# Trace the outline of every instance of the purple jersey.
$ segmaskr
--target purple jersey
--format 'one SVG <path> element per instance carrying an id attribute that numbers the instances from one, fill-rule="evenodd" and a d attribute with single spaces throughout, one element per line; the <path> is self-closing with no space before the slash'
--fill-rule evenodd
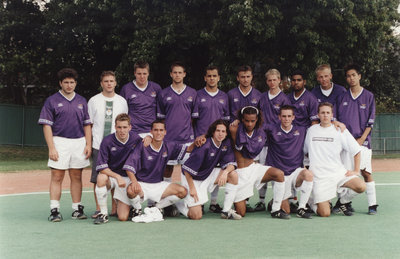
<path id="1" fill-rule="evenodd" d="M 192 176 L 194 180 L 206 180 L 213 170 L 217 166 L 218 162 L 224 170 L 229 164 L 236 165 L 233 151 L 231 145 L 229 138 L 224 140 L 218 148 L 212 139 L 213 138 L 207 138 L 206 143 L 200 147 L 194 149 L 190 156 L 182 166 L 182 169 L 188 172 Z"/>
<path id="2" fill-rule="evenodd" d="M 59 91 L 46 99 L 45 103 L 41 111 L 38 123 L 45 125 L 51 125 L 53 136 L 57 136 L 67 138 L 81 138 L 85 136 L 83 126 L 92 124 L 88 113 L 88 107 L 85 98 L 75 93 L 75 96 L 70 100 L 66 99 Z"/>
<path id="3" fill-rule="evenodd" d="M 255 128 L 250 136 L 247 134 L 244 126 L 241 122 L 238 127 L 237 133 L 236 136 L 236 143 L 235 148 L 241 153 L 244 158 L 254 159 L 261 151 L 264 146 L 266 139 L 266 135 L 263 127 L 259 128 Z"/>
<path id="4" fill-rule="evenodd" d="M 264 125 L 274 125 L 280 122 L 278 117 L 280 110 L 281 106 L 286 105 L 291 105 L 290 101 L 286 95 L 281 91 L 278 95 L 271 99 L 269 97 L 268 91 L 262 94 L 260 101 L 260 109 L 262 113 L 264 122 Z"/>
<path id="5" fill-rule="evenodd" d="M 304 160 L 303 148 L 306 132 L 306 127 L 298 126 L 294 124 L 289 132 L 284 131 L 281 127 L 281 124 L 277 124 L 275 125 L 270 125 L 266 128 L 268 139 L 268 152 L 266 160 L 266 164 L 280 169 L 284 172 L 285 175 L 289 175 L 298 168 L 303 166 L 303 158 Z"/>
<path id="6" fill-rule="evenodd" d="M 132 131 L 129 133 L 129 137 L 126 143 L 119 141 L 114 133 L 107 136 L 102 140 L 99 151 L 96 166 L 96 171 L 100 171 L 108 168 L 112 171 L 122 176 L 126 177 L 127 175 L 125 170 L 123 170 L 123 166 L 126 160 L 135 147 L 142 141 L 141 137 Z"/>
<path id="7" fill-rule="evenodd" d="M 231 122 L 237 119 L 237 114 L 239 110 L 246 106 L 250 106 L 259 107 L 259 101 L 261 97 L 261 92 L 254 88 L 253 87 L 247 95 L 244 95 L 242 91 L 241 92 L 240 87 L 236 87 L 228 92 L 229 105 L 230 113 L 230 120 Z"/>
<path id="8" fill-rule="evenodd" d="M 332 103 L 330 104 L 334 105 L 334 113 L 335 111 L 335 106 L 337 102 L 338 97 L 342 95 L 346 92 L 346 89 L 342 86 L 337 84 L 331 83 L 333 84 L 333 88 L 331 93 L 327 96 L 322 93 L 321 86 L 319 85 L 315 86 L 311 91 L 311 92 L 317 99 L 318 103 L 327 102 Z M 336 114 L 334 114 L 335 119 L 336 118 Z"/>
<path id="9" fill-rule="evenodd" d="M 228 98 L 227 94 L 220 90 L 219 89 L 217 94 L 213 96 L 211 95 L 204 88 L 198 91 L 197 90 L 197 95 L 192 116 L 193 118 L 197 118 L 194 128 L 195 137 L 206 134 L 209 127 L 213 122 L 219 119 L 229 120 L 229 107 Z"/>
<path id="10" fill-rule="evenodd" d="M 149 183 L 157 183 L 163 181 L 163 177 L 164 173 L 168 160 L 180 160 L 184 157 L 186 150 L 186 146 L 179 144 L 175 142 L 168 142 L 164 141 L 160 149 L 156 151 L 150 144 L 148 147 L 144 147 L 142 143 L 135 148 L 126 161 L 123 169 L 134 173 L 138 181 Z"/>
<path id="11" fill-rule="evenodd" d="M 337 117 L 340 122 L 344 123 L 349 131 L 356 139 L 361 137 L 367 127 L 373 127 L 374 122 L 375 118 L 375 104 L 374 95 L 369 91 L 363 88 L 361 93 L 354 99 L 349 89 L 344 95 L 339 98 L 336 106 L 337 112 Z M 362 145 L 371 148 L 371 131 Z"/>
<path id="12" fill-rule="evenodd" d="M 180 143 L 188 143 L 194 141 L 194 136 L 191 119 L 193 109 L 196 97 L 196 91 L 188 86 L 185 86 L 185 88 L 179 95 L 171 86 L 162 90 L 158 96 L 157 109 L 157 117 L 161 119 L 165 119 L 167 134 L 165 137 L 165 140 L 170 141 L 176 141 Z"/>
<path id="13" fill-rule="evenodd" d="M 123 86 L 120 95 L 126 99 L 128 104 L 129 111 L 129 115 L 131 119 L 132 129 L 134 132 L 141 133 L 145 133 L 150 132 L 151 124 L 156 118 L 157 100 L 157 96 L 160 92 L 161 88 L 158 84 L 148 80 L 148 84 L 144 91 L 140 90 L 132 81 Z"/>
<path id="14" fill-rule="evenodd" d="M 297 100 L 294 96 L 294 92 L 287 95 L 290 101 L 291 101 L 291 105 L 295 107 L 295 117 L 294 124 L 305 127 L 310 127 L 312 121 L 319 121 L 318 116 L 318 106 L 319 104 L 316 98 L 312 93 L 305 89 L 304 91 Z"/>

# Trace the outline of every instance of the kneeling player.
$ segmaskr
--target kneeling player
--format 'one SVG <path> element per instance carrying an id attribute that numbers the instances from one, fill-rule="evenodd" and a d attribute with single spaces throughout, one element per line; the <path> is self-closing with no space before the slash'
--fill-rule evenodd
<path id="1" fill-rule="evenodd" d="M 366 185 L 358 176 L 360 167 L 360 147 L 357 142 L 347 129 L 343 133 L 336 129 L 331 122 L 333 118 L 333 113 L 332 104 L 328 103 L 321 103 L 318 108 L 318 115 L 321 122 L 310 127 L 306 136 L 304 148 L 304 152 L 309 155 L 310 161 L 310 169 L 314 174 L 313 197 L 313 202 L 310 204 L 319 216 L 324 217 L 330 216 L 331 211 L 329 202 L 338 192 L 339 196 L 338 203 L 333 207 L 347 216 L 351 216 L 352 213 L 349 207 L 351 201 L 357 194 L 365 191 Z M 354 171 L 347 171 L 342 163 L 340 154 L 344 150 L 354 157 Z"/>
<path id="2" fill-rule="evenodd" d="M 131 124 L 129 115 L 123 113 L 117 116 L 115 120 L 115 126 L 116 132 L 105 137 L 101 143 L 98 156 L 96 170 L 100 173 L 97 178 L 97 183 L 95 189 L 98 202 L 100 208 L 100 212 L 94 221 L 94 224 L 100 224 L 108 222 L 108 217 L 107 198 L 108 190 L 114 189 L 114 199 L 119 200 L 117 204 L 117 212 L 119 220 L 126 221 L 129 215 L 130 205 L 134 206 L 137 211 L 141 209 L 139 201 L 129 200 L 126 194 L 126 187 L 129 182 L 126 172 L 122 168 L 127 158 L 136 145 L 141 142 L 140 136 L 131 131 Z"/>
<path id="3" fill-rule="evenodd" d="M 176 143 L 163 141 L 166 134 L 165 123 L 161 120 L 155 120 L 151 126 L 151 133 L 153 136 L 150 146 L 144 148 L 143 144 L 139 144 L 127 159 L 123 168 L 127 172 L 131 182 L 127 189 L 128 196 L 131 200 L 139 196 L 142 202 L 149 200 L 156 202 L 156 207 L 145 209 L 145 214 L 138 217 L 133 218 L 132 221 L 137 222 L 141 222 L 162 221 L 163 217 L 160 210 L 163 208 L 173 204 L 180 199 L 184 198 L 187 194 L 186 188 L 178 184 L 163 181 L 163 176 L 168 160 L 180 160 L 185 156 L 186 147 L 189 151 L 192 147 L 187 148 L 185 145 L 181 145 Z"/>
<path id="4" fill-rule="evenodd" d="M 182 167 L 184 174 L 182 177 L 182 183 L 189 191 L 189 195 L 187 195 L 183 203 L 177 204 L 178 208 L 183 214 L 191 219 L 201 219 L 202 215 L 202 205 L 208 201 L 208 192 L 212 192 L 216 187 L 225 185 L 225 199 L 223 209 L 220 216 L 225 219 L 241 219 L 241 216 L 231 209 L 237 190 L 238 178 L 237 174 L 234 170 L 236 165 L 234 156 L 227 130 L 229 125 L 224 120 L 219 119 L 210 126 L 206 135 L 206 143 L 200 147 L 194 149 L 189 158 Z M 219 162 L 221 168 L 216 167 Z"/>
<path id="5" fill-rule="evenodd" d="M 254 162 L 254 158 L 259 154 L 264 145 L 266 139 L 266 135 L 262 126 L 262 116 L 260 111 L 256 108 L 252 106 L 246 106 L 239 111 L 238 118 L 240 121 L 239 125 L 231 125 L 230 130 L 235 146 L 234 151 L 238 167 L 237 171 L 239 178 L 239 184 L 237 194 L 235 198 L 235 207 L 237 212 L 243 217 L 246 212 L 246 204 L 245 200 L 253 195 L 253 187 L 260 189 L 265 184 L 270 181 L 275 181 L 271 214 L 273 218 L 289 219 L 291 217 L 286 212 L 280 209 L 285 190 L 284 173 L 279 169 L 272 167 L 259 164 Z"/>

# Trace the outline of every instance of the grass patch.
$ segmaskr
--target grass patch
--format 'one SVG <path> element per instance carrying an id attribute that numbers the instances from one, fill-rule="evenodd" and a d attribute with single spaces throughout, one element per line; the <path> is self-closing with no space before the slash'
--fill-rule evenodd
<path id="1" fill-rule="evenodd" d="M 0 145 L 0 171 L 11 171 L 34 170 L 43 170 L 48 169 L 47 164 L 48 156 L 48 152 L 47 147 L 24 147 L 18 146 Z"/>

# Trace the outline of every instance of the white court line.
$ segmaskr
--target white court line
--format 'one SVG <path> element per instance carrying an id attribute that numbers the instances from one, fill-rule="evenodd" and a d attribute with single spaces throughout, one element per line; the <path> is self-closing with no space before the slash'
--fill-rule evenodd
<path id="1" fill-rule="evenodd" d="M 47 192 L 34 192 L 24 193 L 10 194 L 6 194 L 0 195 L 0 197 L 20 196 L 27 195 L 36 195 L 45 194 L 49 194 L 48 190 Z M 400 186 L 400 183 L 377 183 L 374 185 L 379 186 Z M 92 190 L 85 190 L 81 192 L 84 193 L 89 193 L 94 191 Z M 63 194 L 68 194 L 71 192 L 69 191 L 62 191 Z M 223 189 L 225 187 L 220 187 L 220 189 Z M 270 184 L 268 187 L 271 188 Z"/>

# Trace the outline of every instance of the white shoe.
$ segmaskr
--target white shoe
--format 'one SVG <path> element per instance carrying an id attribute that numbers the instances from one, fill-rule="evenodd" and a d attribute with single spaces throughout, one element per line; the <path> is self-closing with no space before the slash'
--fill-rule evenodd
<path id="1" fill-rule="evenodd" d="M 163 218 L 163 216 L 160 210 L 156 207 L 149 208 L 151 209 L 151 215 L 153 219 L 153 221 L 158 222 L 156 221 L 161 221 L 165 220 Z"/>
<path id="2" fill-rule="evenodd" d="M 162 215 L 159 209 L 155 207 L 149 208 L 148 207 L 144 209 L 144 214 L 142 214 L 133 218 L 132 219 L 133 222 L 138 223 L 148 223 L 152 222 L 163 221 L 164 220 Z"/>
<path id="3" fill-rule="evenodd" d="M 233 209 L 230 209 L 230 210 L 226 212 L 222 212 L 221 214 L 221 218 L 223 219 L 227 219 L 238 220 L 242 218 L 241 215 L 237 214 Z"/>

